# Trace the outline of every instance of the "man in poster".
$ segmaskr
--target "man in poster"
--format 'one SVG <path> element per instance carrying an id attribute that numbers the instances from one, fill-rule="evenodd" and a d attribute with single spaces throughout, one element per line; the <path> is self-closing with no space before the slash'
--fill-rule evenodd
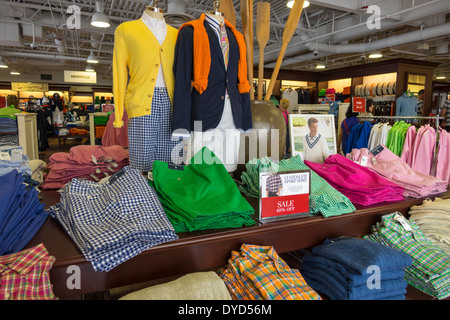
<path id="1" fill-rule="evenodd" d="M 272 197 L 279 196 L 281 193 L 282 185 L 282 181 L 280 175 L 276 174 L 272 174 L 267 178 L 266 183 L 266 196 L 268 197 Z"/>
<path id="2" fill-rule="evenodd" d="M 318 120 L 315 118 L 308 118 L 308 127 L 310 132 L 304 136 L 303 141 L 303 160 L 306 160 L 317 163 L 323 163 L 325 159 L 329 156 L 329 152 L 326 140 L 322 135 L 318 133 Z"/>

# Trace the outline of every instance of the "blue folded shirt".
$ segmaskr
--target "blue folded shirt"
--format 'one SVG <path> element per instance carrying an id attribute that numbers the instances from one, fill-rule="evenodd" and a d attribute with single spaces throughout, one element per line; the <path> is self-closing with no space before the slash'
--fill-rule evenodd
<path id="1" fill-rule="evenodd" d="M 397 295 L 403 292 L 407 286 L 407 282 L 402 277 L 386 280 L 380 279 L 379 288 L 369 288 L 366 281 L 364 284 L 353 286 L 347 286 L 342 284 L 339 278 L 333 277 L 326 269 L 314 268 L 307 265 L 304 265 L 302 269 L 302 274 L 309 285 L 310 284 L 315 290 L 314 286 L 309 283 L 307 279 L 311 279 L 317 283 L 321 283 L 321 288 L 326 291 L 322 292 L 328 296 L 332 296 L 340 300 L 348 300 L 377 299 L 383 298 L 388 296 Z M 371 280 L 369 284 L 373 284 Z"/>
<path id="2" fill-rule="evenodd" d="M 373 272 L 368 273 L 368 269 L 362 274 L 356 272 L 333 260 L 319 256 L 311 255 L 304 256 L 302 267 L 305 270 L 322 270 L 330 275 L 344 287 L 352 287 L 366 284 L 368 278 L 372 276 Z M 405 274 L 403 267 L 402 269 L 380 270 L 380 276 L 381 280 L 403 279 Z"/>
<path id="3" fill-rule="evenodd" d="M 397 249 L 375 242 L 363 239 L 344 237 L 343 238 L 329 239 L 325 240 L 323 244 L 311 248 L 314 255 L 322 256 L 339 263 L 355 273 L 362 275 L 366 273 L 368 266 L 375 265 L 379 267 L 381 271 L 400 269 L 408 267 L 412 264 L 412 258 L 407 254 Z"/>

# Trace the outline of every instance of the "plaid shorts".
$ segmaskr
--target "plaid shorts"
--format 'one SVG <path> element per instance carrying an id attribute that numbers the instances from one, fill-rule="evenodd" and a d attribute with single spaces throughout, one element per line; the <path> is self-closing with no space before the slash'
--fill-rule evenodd
<path id="1" fill-rule="evenodd" d="M 130 118 L 128 122 L 129 158 L 130 167 L 143 171 L 151 171 L 153 162 L 157 160 L 165 162 L 174 162 L 179 160 L 178 158 L 174 159 L 171 157 L 179 157 L 175 152 L 179 139 L 172 141 L 171 137 L 173 120 L 171 115 L 172 105 L 166 88 L 160 88 L 156 87 L 154 93 L 152 101 L 151 114 L 148 115 Z"/>

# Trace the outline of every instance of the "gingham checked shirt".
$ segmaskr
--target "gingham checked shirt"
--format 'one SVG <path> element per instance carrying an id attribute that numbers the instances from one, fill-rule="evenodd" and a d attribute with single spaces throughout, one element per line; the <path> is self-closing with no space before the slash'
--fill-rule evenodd
<path id="1" fill-rule="evenodd" d="M 432 243 L 413 220 L 406 221 L 411 229 L 407 231 L 395 217 L 401 213 L 394 213 L 382 216 L 382 221 L 373 226 L 371 234 L 364 236 L 364 238 L 382 243 L 400 250 L 408 254 L 412 257 L 413 261 L 412 265 L 406 269 L 406 279 L 409 284 L 439 299 L 450 296 L 450 256 L 444 252 L 441 248 Z"/>
<path id="2" fill-rule="evenodd" d="M 61 192 L 61 202 L 50 208 L 51 217 L 56 217 L 81 251 L 87 260 L 91 262 L 96 271 L 108 271 L 125 261 L 135 256 L 144 250 L 162 243 L 178 239 L 174 229 L 167 217 L 158 198 L 154 189 L 149 186 L 147 181 L 139 171 L 127 166 L 109 178 L 105 184 L 99 184 L 92 181 L 82 181 L 75 179 L 65 185 Z"/>
<path id="3" fill-rule="evenodd" d="M 44 245 L 40 244 L 37 246 L 8 255 L 0 257 L 0 300 L 54 300 L 55 298 L 49 276 L 49 272 L 55 259 L 54 257 L 49 255 Z"/>
<path id="4" fill-rule="evenodd" d="M 308 286 L 300 272 L 296 269 L 291 269 L 278 255 L 273 247 L 242 244 L 240 252 L 232 251 L 232 256 L 228 263 L 227 267 L 219 272 L 219 276 L 223 279 L 233 299 L 238 300 L 319 300 L 322 298 L 312 288 Z"/>
<path id="5" fill-rule="evenodd" d="M 267 182 L 266 188 L 271 192 L 275 192 L 275 193 L 279 191 L 279 189 L 282 185 L 281 177 L 277 174 L 271 174 L 267 179 L 266 184 Z"/>

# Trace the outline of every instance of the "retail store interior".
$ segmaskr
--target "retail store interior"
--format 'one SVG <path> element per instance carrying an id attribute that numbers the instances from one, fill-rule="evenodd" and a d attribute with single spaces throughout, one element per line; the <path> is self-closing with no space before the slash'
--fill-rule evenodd
<path id="1" fill-rule="evenodd" d="M 0 1 L 0 300 L 450 300 L 450 2 L 446 0 L 219 0 L 46 0 Z M 40 278 L 36 283 L 27 282 L 27 275 Z M 281 178 L 274 190 L 272 177 Z M 282 202 L 269 202 L 274 196 Z"/>

